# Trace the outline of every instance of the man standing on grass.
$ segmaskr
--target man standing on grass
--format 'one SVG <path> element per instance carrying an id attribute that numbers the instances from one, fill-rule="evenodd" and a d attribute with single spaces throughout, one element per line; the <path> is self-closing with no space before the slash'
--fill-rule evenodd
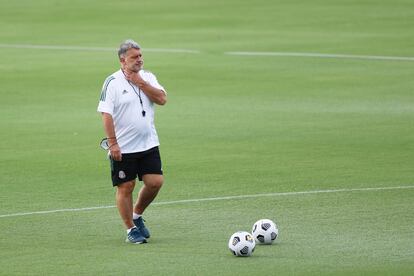
<path id="1" fill-rule="evenodd" d="M 103 123 L 109 148 L 111 172 L 113 186 L 117 187 L 116 194 L 116 204 L 121 217 L 127 229 L 127 237 L 126 241 L 135 244 L 146 243 L 150 235 L 142 217 L 144 211 L 156 197 L 164 181 L 159 150 L 159 142 L 154 123 L 154 104 L 165 105 L 167 97 L 165 89 L 159 84 L 154 74 L 143 70 L 143 57 L 140 46 L 134 40 L 127 40 L 120 45 L 118 52 L 121 68 L 106 79 L 103 86 L 97 111 L 102 114 Z M 135 205 L 133 205 L 133 193 L 137 176 L 143 183 L 138 195 Z"/>

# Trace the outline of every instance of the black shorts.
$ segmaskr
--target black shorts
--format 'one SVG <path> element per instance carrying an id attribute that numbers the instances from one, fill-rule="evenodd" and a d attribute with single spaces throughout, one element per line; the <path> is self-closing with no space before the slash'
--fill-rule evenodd
<path id="1" fill-rule="evenodd" d="M 111 174 L 113 186 L 117 186 L 122 183 L 134 180 L 138 177 L 141 182 L 142 176 L 146 174 L 156 174 L 163 175 L 159 149 L 158 147 L 155 147 L 143 152 L 122 154 L 122 161 L 115 161 L 110 157 Z"/>

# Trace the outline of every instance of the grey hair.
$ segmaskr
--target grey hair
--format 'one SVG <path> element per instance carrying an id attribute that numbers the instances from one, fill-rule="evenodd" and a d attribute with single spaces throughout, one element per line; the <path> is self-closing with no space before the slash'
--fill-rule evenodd
<path id="1" fill-rule="evenodd" d="M 127 39 L 121 44 L 119 48 L 118 53 L 119 58 L 124 57 L 126 52 L 130 49 L 132 48 L 137 49 L 141 49 L 140 45 L 138 43 L 131 39 Z"/>

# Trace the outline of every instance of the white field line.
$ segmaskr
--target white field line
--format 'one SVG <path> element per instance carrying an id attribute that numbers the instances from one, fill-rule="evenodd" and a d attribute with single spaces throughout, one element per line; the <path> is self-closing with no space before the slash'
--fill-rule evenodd
<path id="1" fill-rule="evenodd" d="M 192 199 L 171 201 L 159 202 L 155 202 L 151 205 L 168 205 L 181 204 L 202 202 L 209 201 L 233 200 L 240 199 L 246 199 L 264 197 L 290 196 L 301 195 L 321 194 L 328 193 L 342 193 L 357 192 L 380 191 L 394 190 L 405 189 L 413 189 L 414 185 L 410 186 L 381 187 L 362 188 L 342 189 L 315 190 L 307 191 L 286 192 L 276 193 L 255 194 L 247 195 L 230 196 L 216 197 L 206 198 Z M 75 212 L 95 210 L 102 209 L 114 208 L 117 206 L 111 205 L 107 206 L 103 206 L 91 207 L 80 208 L 62 209 L 43 211 L 25 212 L 0 215 L 0 218 L 23 216 L 46 214 L 65 212 Z"/>
<path id="2" fill-rule="evenodd" d="M 313 53 L 286 52 L 225 52 L 226 55 L 243 56 L 270 56 L 293 57 L 302 57 L 325 58 L 348 59 L 353 59 L 376 60 L 380 60 L 401 61 L 414 61 L 414 57 L 409 57 L 387 56 L 381 56 L 361 55 L 357 55 L 335 54 Z"/>
<path id="3" fill-rule="evenodd" d="M 104 47 L 94 47 L 72 46 L 49 45 L 33 45 L 27 44 L 29 45 L 21 44 L 0 44 L 0 48 L 24 49 L 33 49 L 56 50 L 61 50 L 84 51 L 104 51 L 115 52 L 118 50 L 114 48 Z M 201 52 L 197 50 L 165 48 L 166 49 L 160 48 L 143 48 L 144 51 L 149 52 L 154 52 L 177 53 L 188 53 L 197 54 Z"/>
<path id="4" fill-rule="evenodd" d="M 378 60 L 401 61 L 414 61 L 414 57 L 390 56 L 357 55 L 337 54 L 316 53 L 296 52 L 256 52 L 234 51 L 227 52 L 224 52 L 225 55 L 242 56 L 270 56 L 293 57 L 302 57 L 325 58 L 348 59 Z M 56 50 L 88 51 L 106 51 L 115 52 L 118 50 L 114 48 L 104 47 L 71 46 L 57 45 L 43 45 L 21 44 L 0 44 L 0 48 L 25 49 L 33 49 Z M 149 52 L 179 53 L 198 54 L 202 53 L 200 50 L 188 49 L 160 48 L 143 48 L 144 51 Z"/>

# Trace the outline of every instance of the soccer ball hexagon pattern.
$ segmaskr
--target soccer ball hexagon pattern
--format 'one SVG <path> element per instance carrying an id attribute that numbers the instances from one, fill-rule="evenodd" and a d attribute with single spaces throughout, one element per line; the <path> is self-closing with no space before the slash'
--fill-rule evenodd
<path id="1" fill-rule="evenodd" d="M 238 231 L 231 236 L 229 240 L 228 246 L 233 255 L 238 256 L 246 257 L 251 256 L 255 248 L 255 241 L 253 237 L 250 233 L 243 231 Z"/>
<path id="2" fill-rule="evenodd" d="M 276 239 L 278 235 L 278 229 L 276 223 L 275 224 L 272 220 L 266 219 L 261 219 L 254 224 L 252 228 L 252 234 L 256 242 L 260 244 L 272 244 Z"/>

